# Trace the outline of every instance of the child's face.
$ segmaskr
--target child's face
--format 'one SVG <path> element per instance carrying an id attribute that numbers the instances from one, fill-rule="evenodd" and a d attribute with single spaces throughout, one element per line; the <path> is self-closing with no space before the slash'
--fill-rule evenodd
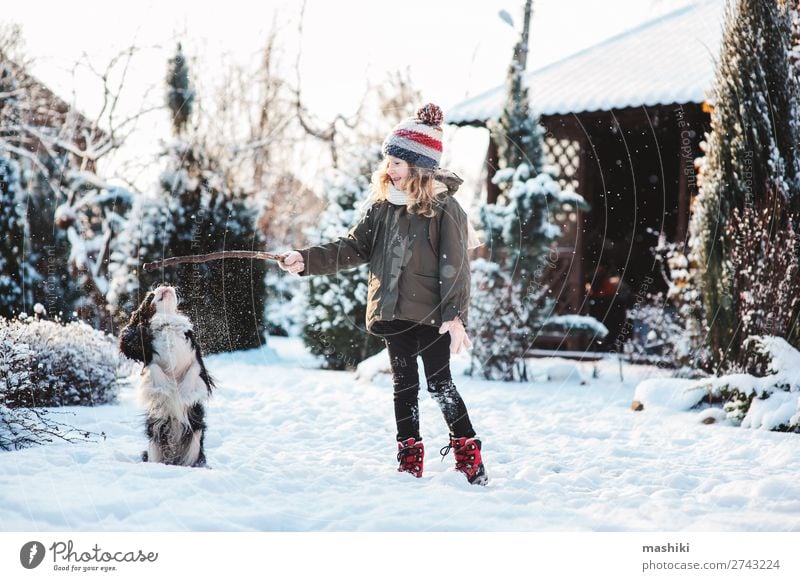
<path id="1" fill-rule="evenodd" d="M 392 181 L 395 188 L 402 190 L 404 183 L 409 176 L 410 170 L 409 164 L 404 160 L 391 156 L 387 156 L 387 173 Z"/>

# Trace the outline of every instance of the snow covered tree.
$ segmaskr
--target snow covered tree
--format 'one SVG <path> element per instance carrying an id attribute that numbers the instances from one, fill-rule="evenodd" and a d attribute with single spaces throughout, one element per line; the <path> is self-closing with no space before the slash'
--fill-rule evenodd
<path id="1" fill-rule="evenodd" d="M 554 310 L 554 302 L 550 295 L 544 273 L 552 245 L 561 235 L 563 228 L 553 223 L 555 210 L 565 208 L 588 210 L 588 206 L 581 196 L 572 192 L 563 192 L 553 176 L 544 170 L 544 131 L 530 107 L 528 91 L 523 78 L 527 60 L 529 23 L 532 4 L 530 0 L 525 4 L 521 37 L 515 48 L 506 83 L 506 101 L 499 121 L 490 124 L 491 138 L 498 147 L 500 168 L 492 180 L 500 188 L 502 204 L 484 204 L 480 209 L 480 221 L 495 262 L 501 268 L 485 272 L 484 281 L 473 289 L 472 305 L 480 309 L 496 303 L 494 308 L 500 313 L 507 309 L 514 313 L 515 325 L 522 330 L 504 338 L 504 353 L 497 353 L 488 359 L 480 360 L 485 352 L 497 350 L 495 334 L 470 324 L 478 343 L 486 341 L 495 345 L 478 346 L 473 352 L 473 366 L 479 366 L 487 378 L 497 375 L 511 379 L 519 379 L 524 375 L 513 370 L 524 370 L 522 359 L 537 334 Z"/>
<path id="2" fill-rule="evenodd" d="M 32 304 L 32 285 L 38 277 L 25 252 L 25 232 L 24 213 L 21 209 L 19 191 L 20 187 L 19 170 L 17 163 L 10 159 L 0 156 L 0 228 L 3 238 L 0 248 L 0 317 L 10 318 L 22 312 Z"/>
<path id="3" fill-rule="evenodd" d="M 382 349 L 383 344 L 378 338 L 363 331 L 367 304 L 367 265 L 354 269 L 344 270 L 330 276 L 309 278 L 309 298 L 303 334 L 304 341 L 313 354 L 324 356 L 327 368 L 338 369 L 354 368 L 359 363 Z M 327 203 L 318 225 L 309 234 L 309 238 L 315 242 L 326 242 L 340 237 L 360 219 L 359 213 L 364 202 L 371 193 L 370 174 L 378 165 L 382 156 L 379 146 L 374 146 L 371 150 L 358 154 L 352 151 L 348 158 L 359 160 L 351 171 L 333 170 L 324 183 L 324 193 Z"/>
<path id="4" fill-rule="evenodd" d="M 200 264 L 184 264 L 148 273 L 141 269 L 141 263 L 171 256 L 202 254 L 224 250 L 262 250 L 264 245 L 255 223 L 256 214 L 247 196 L 233 186 L 220 162 L 208 154 L 202 144 L 177 140 L 164 151 L 165 165 L 155 195 L 137 200 L 126 228 L 112 254 L 113 260 L 111 294 L 112 306 L 120 324 L 154 285 L 161 283 L 177 286 L 182 301 L 181 308 L 194 322 L 198 342 L 206 353 L 258 347 L 263 343 L 264 285 L 265 261 L 226 260 Z M 173 98 L 176 93 L 187 95 L 185 62 L 180 54 L 170 62 L 170 72 L 180 62 L 179 74 L 167 75 L 171 83 L 167 88 L 172 120 L 183 119 L 174 129 L 182 131 L 189 118 L 182 118 L 192 100 Z"/>
<path id="5" fill-rule="evenodd" d="M 113 332 L 113 321 L 107 301 L 109 289 L 109 256 L 116 237 L 124 227 L 125 217 L 130 210 L 133 194 L 124 188 L 107 183 L 91 172 L 70 171 L 64 178 L 70 185 L 67 201 L 56 208 L 54 218 L 55 226 L 66 234 L 66 238 L 69 243 L 69 255 L 68 262 L 70 278 L 81 291 L 73 305 L 79 319 L 91 324 L 94 328 Z"/>
<path id="6" fill-rule="evenodd" d="M 739 0 L 727 8 L 725 28 L 714 91 L 711 125 L 699 194 L 694 202 L 690 229 L 692 250 L 697 256 L 697 262 L 705 267 L 699 278 L 713 365 L 737 361 L 743 340 L 739 327 L 740 298 L 735 285 L 738 274 L 730 260 L 734 243 L 728 225 L 736 210 L 756 207 L 771 192 L 778 192 L 786 198 L 781 207 L 790 213 L 800 210 L 800 115 L 797 74 L 789 59 L 792 36 L 791 14 L 787 3 L 770 0 Z"/>
<path id="7" fill-rule="evenodd" d="M 23 197 L 26 254 L 41 276 L 32 281 L 33 300 L 44 305 L 49 315 L 67 319 L 75 315 L 110 330 L 103 294 L 107 283 L 105 270 L 109 243 L 126 208 L 120 189 L 96 185 L 102 181 L 95 174 L 99 160 L 119 149 L 137 125 L 132 122 L 149 111 L 143 106 L 130 115 L 121 114 L 120 95 L 125 87 L 125 72 L 137 49 L 132 47 L 121 52 L 103 69 L 95 63 L 75 63 L 76 68 L 84 67 L 95 76 L 102 88 L 104 106 L 96 119 L 90 121 L 27 73 L 29 62 L 23 52 L 19 27 L 0 25 L 0 152 L 18 164 Z"/>
<path id="8" fill-rule="evenodd" d="M 141 269 L 142 263 L 166 257 L 208 253 L 223 250 L 259 250 L 263 248 L 263 239 L 255 228 L 255 211 L 249 207 L 246 197 L 226 183 L 220 168 L 198 148 L 178 141 L 166 152 L 167 166 L 160 178 L 159 190 L 153 197 L 143 197 L 135 203 L 126 227 L 113 254 L 111 301 L 121 323 L 151 288 L 160 283 L 177 286 L 182 300 L 181 308 L 194 322 L 198 341 L 206 353 L 257 347 L 263 343 L 264 261 L 226 260 L 200 264 L 184 264 L 147 273 Z"/>

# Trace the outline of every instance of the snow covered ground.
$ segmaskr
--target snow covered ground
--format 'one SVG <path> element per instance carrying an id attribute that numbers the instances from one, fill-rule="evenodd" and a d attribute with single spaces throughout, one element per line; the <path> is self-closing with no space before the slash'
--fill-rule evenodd
<path id="1" fill-rule="evenodd" d="M 523 384 L 477 381 L 462 375 L 467 359 L 454 360 L 455 379 L 484 445 L 484 454 L 491 481 L 487 488 L 472 487 L 453 468 L 452 454 L 440 463 L 437 450 L 447 442 L 446 427 L 434 402 L 425 394 L 421 397 L 422 433 L 428 450 L 423 479 L 396 472 L 390 376 L 318 370 L 297 340 L 271 337 L 268 348 L 207 358 L 219 386 L 210 404 L 206 445 L 211 471 L 139 463 L 138 457 L 145 444 L 140 410 L 136 408 L 132 386 L 122 390 L 119 404 L 75 409 L 70 422 L 108 436 L 98 443 L 61 444 L 0 454 L 0 531 L 284 531 L 291 530 L 406 531 L 677 531 L 800 531 L 800 439 L 795 435 L 700 423 L 700 413 L 648 408 L 639 413 L 629 410 L 637 382 L 666 373 L 652 368 L 626 366 L 622 383 L 616 360 L 597 363 L 598 378 L 592 378 L 593 364 L 538 359 L 533 362 L 536 380 Z"/>

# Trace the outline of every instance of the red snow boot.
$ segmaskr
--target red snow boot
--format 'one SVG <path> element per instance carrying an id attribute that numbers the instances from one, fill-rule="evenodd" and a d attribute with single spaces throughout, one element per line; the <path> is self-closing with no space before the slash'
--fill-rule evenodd
<path id="1" fill-rule="evenodd" d="M 451 436 L 449 445 L 442 448 L 440 452 L 443 460 L 452 448 L 453 450 L 456 462 L 456 470 L 463 472 L 466 476 L 470 484 L 485 486 L 488 482 L 488 476 L 482 461 L 481 450 L 481 441 L 475 438 L 456 438 Z"/>
<path id="2" fill-rule="evenodd" d="M 408 472 L 421 479 L 423 471 L 424 447 L 422 441 L 416 441 L 413 437 L 406 440 L 398 442 L 398 450 L 397 459 L 399 463 L 398 472 Z"/>

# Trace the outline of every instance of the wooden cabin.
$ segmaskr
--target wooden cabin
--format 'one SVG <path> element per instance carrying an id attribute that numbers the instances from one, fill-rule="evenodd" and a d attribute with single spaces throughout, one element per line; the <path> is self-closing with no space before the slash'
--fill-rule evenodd
<path id="1" fill-rule="evenodd" d="M 722 35 L 723 3 L 719 0 L 700 0 L 526 75 L 532 110 L 539 114 L 545 130 L 546 156 L 563 188 L 581 194 L 591 206 L 590 212 L 571 212 L 557 217 L 565 229 L 557 245 L 559 259 L 549 282 L 558 296 L 558 312 L 593 315 L 610 329 L 606 349 L 620 334 L 628 309 L 638 297 L 667 288 L 652 250 L 662 233 L 670 241 L 683 242 L 687 236 L 690 204 L 698 189 L 694 162 L 710 123 L 708 100 L 715 76 L 715 63 Z M 455 106 L 445 120 L 452 125 L 483 127 L 500 116 L 505 99 L 505 86 L 499 86 Z M 486 158 L 484 200 L 494 204 L 498 193 L 491 181 L 497 168 L 497 153 L 491 142 Z M 563 341 L 564 337 L 544 337 L 537 346 L 585 348 L 578 340 Z"/>

